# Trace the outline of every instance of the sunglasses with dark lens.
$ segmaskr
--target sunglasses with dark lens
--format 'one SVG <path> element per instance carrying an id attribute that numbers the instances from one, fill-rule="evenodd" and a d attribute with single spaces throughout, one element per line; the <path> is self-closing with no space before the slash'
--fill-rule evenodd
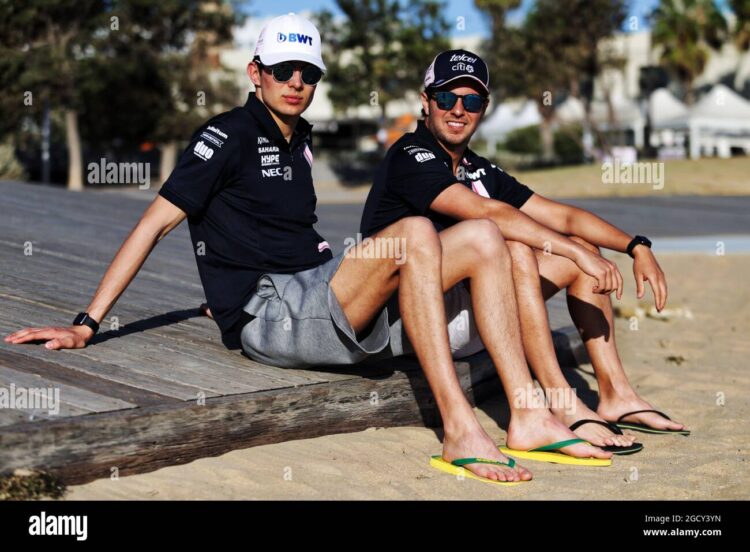
<path id="1" fill-rule="evenodd" d="M 486 97 L 478 94 L 474 94 L 458 95 L 449 91 L 436 91 L 432 93 L 432 97 L 436 102 L 439 109 L 444 110 L 448 110 L 452 109 L 460 97 L 462 100 L 464 109 L 469 112 L 475 113 L 480 112 L 486 101 Z"/>
<path id="2" fill-rule="evenodd" d="M 288 82 L 292 77 L 296 68 L 296 64 L 292 62 L 283 62 L 272 65 L 264 65 L 258 60 L 258 64 L 263 68 L 267 69 L 272 75 L 275 81 L 281 83 Z M 301 74 L 302 82 L 308 85 L 316 85 L 321 79 L 323 74 L 320 68 L 311 64 L 306 64 L 302 67 Z"/>

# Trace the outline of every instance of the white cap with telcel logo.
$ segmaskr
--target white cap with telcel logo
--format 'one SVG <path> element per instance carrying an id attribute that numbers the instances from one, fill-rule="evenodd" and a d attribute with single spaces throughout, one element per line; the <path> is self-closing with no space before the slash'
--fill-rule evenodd
<path id="1" fill-rule="evenodd" d="M 260 33 L 256 46 L 254 55 L 259 57 L 263 65 L 272 65 L 286 61 L 302 61 L 310 63 L 318 67 L 324 72 L 326 71 L 321 54 L 321 42 L 319 32 L 313 23 L 303 17 L 291 13 L 277 17 L 265 24 Z"/>

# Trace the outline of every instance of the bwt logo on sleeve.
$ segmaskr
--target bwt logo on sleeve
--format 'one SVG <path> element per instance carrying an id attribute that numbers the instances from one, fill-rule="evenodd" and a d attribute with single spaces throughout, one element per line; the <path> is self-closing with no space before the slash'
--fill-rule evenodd
<path id="1" fill-rule="evenodd" d="M 279 32 L 277 35 L 277 42 L 295 42 L 305 44 L 312 46 L 312 36 L 302 34 L 298 33 L 292 33 L 286 34 Z"/>

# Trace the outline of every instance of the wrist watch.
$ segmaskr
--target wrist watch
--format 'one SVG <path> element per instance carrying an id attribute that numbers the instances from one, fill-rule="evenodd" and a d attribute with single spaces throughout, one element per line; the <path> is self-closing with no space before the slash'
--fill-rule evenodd
<path id="1" fill-rule="evenodd" d="M 651 248 L 652 243 L 649 239 L 644 236 L 636 235 L 627 246 L 627 252 L 630 257 L 634 259 L 633 250 L 637 245 L 644 245 L 647 247 Z"/>
<path id="2" fill-rule="evenodd" d="M 73 321 L 73 325 L 84 325 L 92 329 L 95 335 L 97 333 L 99 328 L 99 324 L 91 317 L 86 312 L 82 312 L 77 315 Z"/>

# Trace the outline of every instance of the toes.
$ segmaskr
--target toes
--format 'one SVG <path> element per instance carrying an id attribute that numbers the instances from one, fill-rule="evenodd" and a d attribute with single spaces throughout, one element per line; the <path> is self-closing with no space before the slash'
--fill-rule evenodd
<path id="1" fill-rule="evenodd" d="M 611 458 L 612 453 L 604 451 L 598 447 L 588 446 L 586 449 L 586 456 L 591 457 L 606 459 Z"/>

